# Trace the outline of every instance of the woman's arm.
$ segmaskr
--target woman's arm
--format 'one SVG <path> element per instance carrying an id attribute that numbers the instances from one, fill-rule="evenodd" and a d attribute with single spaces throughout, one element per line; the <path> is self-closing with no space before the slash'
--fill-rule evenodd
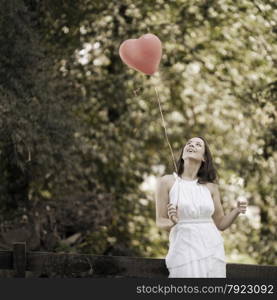
<path id="1" fill-rule="evenodd" d="M 165 175 L 157 180 L 156 191 L 155 190 L 156 211 L 156 225 L 160 228 L 169 231 L 176 224 L 171 220 L 169 219 L 168 214 L 168 208 L 167 206 L 169 202 L 169 193 L 168 189 L 167 176 L 169 175 Z"/>
<path id="2" fill-rule="evenodd" d="M 229 214 L 224 216 L 221 221 L 220 226 L 220 230 L 223 231 L 229 227 L 231 226 L 231 225 L 235 220 L 240 213 L 238 210 L 238 208 L 234 208 Z"/>
<path id="3" fill-rule="evenodd" d="M 223 209 L 221 204 L 220 197 L 219 189 L 217 184 L 213 184 L 212 191 L 212 196 L 214 201 L 215 211 L 212 217 L 213 217 L 214 221 L 216 225 L 219 230 L 223 231 L 229 227 L 230 227 L 240 213 L 245 213 L 247 205 L 247 201 L 243 204 L 238 205 L 238 207 L 233 209 L 228 215 L 224 215 Z"/>

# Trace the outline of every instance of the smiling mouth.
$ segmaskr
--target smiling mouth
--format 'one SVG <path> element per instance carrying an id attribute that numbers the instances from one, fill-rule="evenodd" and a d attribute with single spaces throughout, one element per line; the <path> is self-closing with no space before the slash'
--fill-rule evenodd
<path id="1" fill-rule="evenodd" d="M 197 150 L 189 149 L 186 151 L 190 153 L 195 153 L 196 151 Z"/>

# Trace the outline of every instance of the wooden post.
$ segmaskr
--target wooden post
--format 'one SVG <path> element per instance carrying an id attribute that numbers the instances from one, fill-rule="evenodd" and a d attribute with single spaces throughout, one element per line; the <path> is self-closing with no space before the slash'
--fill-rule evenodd
<path id="1" fill-rule="evenodd" d="M 20 242 L 16 243 L 13 243 L 13 268 L 15 272 L 15 277 L 21 277 L 25 278 L 26 266 L 26 243 L 24 242 Z"/>

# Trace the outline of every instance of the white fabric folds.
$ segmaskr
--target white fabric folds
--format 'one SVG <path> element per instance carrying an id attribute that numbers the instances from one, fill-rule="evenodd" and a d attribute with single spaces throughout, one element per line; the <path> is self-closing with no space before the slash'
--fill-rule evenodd
<path id="1" fill-rule="evenodd" d="M 183 180 L 174 173 L 176 179 L 174 184 L 170 191 L 169 197 L 171 203 L 178 206 L 177 210 L 178 222 L 171 230 L 169 236 L 169 249 L 165 259 L 166 265 L 169 271 L 169 277 L 226 277 L 226 269 L 224 245 L 224 241 L 211 216 L 214 211 L 214 204 L 209 189 L 204 185 L 197 183 L 197 179 L 193 181 Z"/>

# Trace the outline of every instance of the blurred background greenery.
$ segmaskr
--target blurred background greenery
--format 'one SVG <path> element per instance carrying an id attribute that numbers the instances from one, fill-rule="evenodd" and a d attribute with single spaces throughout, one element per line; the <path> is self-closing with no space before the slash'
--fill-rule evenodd
<path id="1" fill-rule="evenodd" d="M 28 249 L 38 250 L 163 258 L 168 250 L 168 233 L 158 229 L 155 223 L 155 210 L 154 191 L 156 178 L 174 170 L 169 149 L 165 139 L 154 88 L 158 89 L 170 139 L 176 159 L 187 139 L 201 134 L 208 140 L 218 172 L 222 204 L 226 214 L 234 207 L 239 197 L 249 200 L 248 214 L 239 216 L 229 229 L 223 232 L 227 261 L 232 262 L 276 265 L 276 253 L 277 137 L 276 117 L 277 93 L 276 69 L 277 55 L 277 6 L 274 0 L 207 0 L 145 1 L 77 0 L 71 1 L 11 0 L 0 2 L 1 13 L 0 24 L 0 182 L 0 249 L 10 249 L 13 241 L 26 240 Z M 151 77 L 130 69 L 122 63 L 118 54 L 120 44 L 126 39 L 139 37 L 148 32 L 158 35 L 163 44 L 163 54 L 159 71 Z"/>

